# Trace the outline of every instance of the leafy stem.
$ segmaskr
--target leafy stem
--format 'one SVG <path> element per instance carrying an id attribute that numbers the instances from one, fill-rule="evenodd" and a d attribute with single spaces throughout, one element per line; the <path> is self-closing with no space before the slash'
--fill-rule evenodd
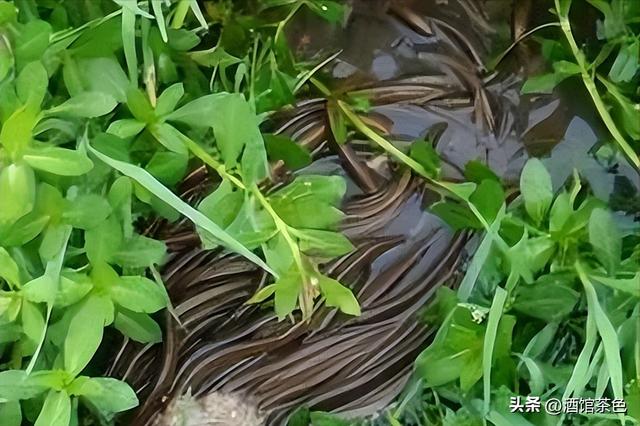
<path id="1" fill-rule="evenodd" d="M 244 190 L 247 188 L 244 183 L 235 176 L 229 173 L 224 165 L 217 160 L 207 152 L 199 145 L 196 142 L 185 136 L 183 140 L 190 152 L 216 171 L 223 179 L 227 179 L 237 187 Z"/>
<path id="2" fill-rule="evenodd" d="M 618 145 L 636 169 L 640 169 L 640 159 L 635 151 L 629 144 L 616 125 L 596 86 L 595 82 L 589 73 L 589 67 L 584 54 L 579 48 L 573 35 L 568 15 L 569 9 L 568 3 L 565 8 L 561 8 L 561 0 L 555 0 L 556 9 L 562 31 L 568 43 L 572 53 L 579 67 L 582 80 L 584 85 L 592 99 L 599 114 L 604 123 Z"/>

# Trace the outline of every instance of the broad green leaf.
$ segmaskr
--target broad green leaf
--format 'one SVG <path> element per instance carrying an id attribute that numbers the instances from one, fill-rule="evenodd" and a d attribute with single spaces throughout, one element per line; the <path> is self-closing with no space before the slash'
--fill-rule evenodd
<path id="1" fill-rule="evenodd" d="M 9 402 L 0 403 L 0 418 L 3 422 L 3 426 L 21 426 L 22 422 L 22 414 L 20 404 L 18 401 L 7 401 Z M 0 3 L 0 8 L 2 5 Z"/>
<path id="2" fill-rule="evenodd" d="M 292 268 L 285 274 L 280 277 L 275 283 L 275 312 L 280 321 L 288 315 L 293 312 L 296 307 L 298 297 L 303 285 L 302 278 L 298 272 Z"/>
<path id="3" fill-rule="evenodd" d="M 292 252 L 287 242 L 282 234 L 278 233 L 275 237 L 271 238 L 266 244 L 263 244 L 262 248 L 267 262 L 279 275 L 283 275 L 287 273 L 291 267 L 294 261 Z"/>
<path id="4" fill-rule="evenodd" d="M 441 166 L 441 160 L 438 154 L 432 144 L 423 140 L 416 140 L 411 146 L 410 153 L 410 157 L 417 161 L 429 174 L 433 178 L 439 177 Z"/>
<path id="5" fill-rule="evenodd" d="M 64 354 L 64 369 L 70 374 L 74 376 L 81 372 L 90 361 L 97 350 L 102 340 L 103 334 L 103 329 L 107 320 L 109 306 L 107 306 L 108 301 L 103 298 L 91 295 L 82 302 L 74 316 L 72 317 L 64 344 L 63 352 Z"/>
<path id="6" fill-rule="evenodd" d="M 637 39 L 630 43 L 624 43 L 620 49 L 618 54 L 609 72 L 609 76 L 613 82 L 618 83 L 631 81 L 640 67 L 640 41 Z"/>
<path id="7" fill-rule="evenodd" d="M 54 115 L 67 115 L 84 118 L 90 118 L 99 117 L 107 114 L 117 107 L 118 101 L 110 95 L 100 92 L 83 92 L 73 97 L 59 105 L 46 111 L 47 114 Z"/>
<path id="8" fill-rule="evenodd" d="M 604 209 L 598 208 L 592 211 L 589 221 L 589 239 L 594 253 L 600 262 L 610 274 L 614 274 L 620 262 L 622 247 L 622 239 L 619 231 L 610 212 Z"/>
<path id="9" fill-rule="evenodd" d="M 2 127 L 0 131 L 0 145 L 4 146 L 10 155 L 15 159 L 19 153 L 23 151 L 29 144 L 32 139 L 32 132 L 38 120 L 37 110 L 28 106 L 23 106 L 15 111 L 6 121 L 2 123 Z"/>
<path id="10" fill-rule="evenodd" d="M 525 203 L 525 207 L 530 217 L 538 224 L 543 220 L 550 206 L 553 199 L 553 193 L 551 177 L 545 167 L 539 159 L 531 158 L 525 165 L 520 178 L 520 189 Z"/>
<path id="11" fill-rule="evenodd" d="M 555 72 L 531 77 L 527 79 L 521 89 L 521 94 L 530 94 L 535 93 L 548 94 L 552 93 L 554 88 L 563 81 L 572 76 L 574 74 L 567 74 Z"/>
<path id="12" fill-rule="evenodd" d="M 33 171 L 28 165 L 20 164 L 11 164 L 0 170 L 0 225 L 10 225 L 33 210 L 35 199 L 35 176 Z"/>
<path id="13" fill-rule="evenodd" d="M 130 238 L 125 239 L 119 250 L 114 253 L 112 257 L 113 262 L 124 267 L 139 268 L 144 268 L 150 265 L 160 265 L 163 263 L 167 249 L 165 244 L 161 241 L 153 239 L 140 235 L 135 235 Z"/>
<path id="14" fill-rule="evenodd" d="M 128 89 L 129 81 L 125 73 L 120 65 L 114 57 L 98 57 L 94 58 L 84 59 L 78 62 L 78 70 L 88 92 L 97 92 L 102 93 L 111 97 L 120 103 L 126 102 L 127 98 L 126 94 Z"/>
<path id="15" fill-rule="evenodd" d="M 579 299 L 580 294 L 573 289 L 563 284 L 551 282 L 549 283 L 535 283 L 527 285 L 522 284 L 517 288 L 515 300 L 512 305 L 512 309 L 538 319 L 549 322 L 560 320 L 570 315 Z"/>
<path id="16" fill-rule="evenodd" d="M 141 89 L 129 89 L 127 92 L 127 106 L 131 112 L 138 121 L 150 124 L 156 121 L 155 113 L 150 101 L 146 94 Z"/>
<path id="17" fill-rule="evenodd" d="M 39 108 L 46 94 L 49 82 L 49 78 L 46 70 L 40 61 L 34 61 L 25 66 L 20 73 L 16 82 L 16 88 L 18 96 L 24 104 L 29 104 L 33 107 Z"/>
<path id="18" fill-rule="evenodd" d="M 20 281 L 19 270 L 18 266 L 11 256 L 4 247 L 0 247 L 0 278 L 2 278 L 12 285 L 17 287 L 20 285 Z"/>
<path id="19" fill-rule="evenodd" d="M 305 197 L 299 199 L 277 198 L 270 199 L 273 208 L 280 217 L 290 226 L 296 228 L 315 229 L 320 230 L 337 229 L 337 226 L 345 215 L 338 209 L 320 200 L 310 197 Z"/>
<path id="20" fill-rule="evenodd" d="M 343 234 L 339 232 L 316 230 L 301 230 L 296 230 L 296 235 L 299 239 L 299 244 L 301 251 L 308 255 L 315 256 L 334 257 L 344 255 L 354 250 L 353 244 Z"/>
<path id="21" fill-rule="evenodd" d="M 180 182 L 186 173 L 189 159 L 187 154 L 158 151 L 153 156 L 149 162 L 145 167 L 146 170 L 163 184 L 169 186 L 173 186 Z"/>
<path id="22" fill-rule="evenodd" d="M 3 25 L 9 23 L 15 22 L 18 15 L 17 9 L 13 3 L 6 1 L 0 1 L 0 25 Z"/>
<path id="23" fill-rule="evenodd" d="M 46 273 L 32 280 L 25 284 L 22 290 L 25 299 L 35 303 L 52 303 L 56 295 L 58 284 L 55 280 L 55 278 L 45 272 Z"/>
<path id="24" fill-rule="evenodd" d="M 95 194 L 81 194 L 67 204 L 68 205 L 62 215 L 62 220 L 76 228 L 83 229 L 90 229 L 96 227 L 106 219 L 111 213 L 111 206 L 105 197 Z"/>
<path id="25" fill-rule="evenodd" d="M 465 164 L 464 177 L 469 181 L 479 184 L 485 180 L 494 180 L 500 183 L 500 178 L 488 167 L 483 163 L 477 160 L 472 160 Z"/>
<path id="26" fill-rule="evenodd" d="M 263 136 L 268 155 L 271 160 L 281 160 L 290 170 L 296 170 L 305 167 L 311 163 L 311 156 L 308 150 L 295 142 L 286 136 L 270 134 L 267 134 Z"/>
<path id="27" fill-rule="evenodd" d="M 109 262 L 120 248 L 123 240 L 122 230 L 117 220 L 112 215 L 96 227 L 90 229 L 85 232 L 85 248 L 88 258 L 93 264 L 101 262 Z"/>
<path id="28" fill-rule="evenodd" d="M 304 197 L 311 197 L 325 202 L 334 206 L 339 206 L 346 191 L 346 183 L 345 179 L 339 176 L 300 175 L 288 185 L 276 192 L 273 197 L 279 197 L 285 199 L 297 200 Z"/>
<path id="29" fill-rule="evenodd" d="M 181 99 L 184 95 L 184 87 L 182 83 L 176 83 L 164 90 L 160 95 L 157 100 L 155 111 L 157 116 L 160 117 L 164 116 L 173 112 Z"/>
<path id="30" fill-rule="evenodd" d="M 162 332 L 159 325 L 147 314 L 135 312 L 122 308 L 118 308 L 115 318 L 114 323 L 115 328 L 119 330 L 124 335 L 140 343 L 158 343 L 162 341 Z"/>
<path id="31" fill-rule="evenodd" d="M 6 247 L 13 247 L 23 245 L 31 241 L 39 235 L 49 221 L 49 217 L 45 215 L 40 215 L 39 213 L 32 211 L 32 212 L 24 216 L 10 226 L 5 229 L 0 229 L 0 244 Z"/>
<path id="32" fill-rule="evenodd" d="M 55 306 L 61 308 L 69 306 L 76 303 L 89 293 L 93 287 L 93 284 L 91 280 L 87 275 L 75 272 L 68 270 L 70 271 L 63 271 L 61 275 L 58 291 L 55 300 Z"/>
<path id="33" fill-rule="evenodd" d="M 39 145 L 41 146 L 29 148 L 25 153 L 23 157 L 24 161 L 32 167 L 36 169 L 62 176 L 80 176 L 90 171 L 93 167 L 93 163 L 86 155 L 80 151 L 44 145 Z"/>
<path id="34" fill-rule="evenodd" d="M 108 421 L 112 419 L 114 414 L 128 410 L 138 405 L 138 400 L 135 393 L 127 383 L 113 378 L 89 378 L 90 386 L 86 386 L 86 391 L 81 393 L 80 396 L 91 405 Z"/>
<path id="35" fill-rule="evenodd" d="M 361 313 L 360 306 L 358 302 L 350 289 L 346 287 L 337 281 L 323 275 L 318 276 L 320 291 L 325 300 L 325 304 L 330 307 L 334 307 L 338 308 L 343 312 L 350 315 L 359 316 Z"/>
<path id="36" fill-rule="evenodd" d="M 495 219 L 504 204 L 505 198 L 505 193 L 500 183 L 492 179 L 488 179 L 482 181 L 471 196 L 470 195 L 469 201 L 473 204 L 488 223 L 492 223 Z"/>
<path id="37" fill-rule="evenodd" d="M 30 62 L 41 59 L 44 52 L 49 45 L 49 39 L 51 35 L 52 29 L 50 24 L 41 20 L 33 20 L 24 25 L 17 35 L 14 46 L 14 54 L 18 63 L 24 65 Z"/>
<path id="38" fill-rule="evenodd" d="M 466 229 L 482 229 L 482 225 L 478 219 L 468 207 L 458 202 L 450 201 L 443 201 L 433 204 L 430 208 L 431 212 L 441 219 L 455 231 Z"/>
<path id="39" fill-rule="evenodd" d="M 110 123 L 108 128 L 106 132 L 114 135 L 118 137 L 123 139 L 127 139 L 137 135 L 146 127 L 146 123 L 139 121 L 135 119 L 121 119 Z"/>
<path id="40" fill-rule="evenodd" d="M 176 129 L 168 123 L 154 123 L 149 129 L 152 135 L 168 150 L 179 154 L 186 155 L 187 151 L 186 145 L 184 141 L 184 136 Z"/>
<path id="41" fill-rule="evenodd" d="M 271 269 L 258 257 L 230 235 L 200 212 L 194 209 L 179 198 L 156 180 L 147 172 L 136 166 L 113 159 L 97 151 L 87 144 L 89 150 L 102 161 L 134 180 L 147 189 L 160 199 L 190 219 L 196 226 L 201 227 L 223 243 L 226 247 L 239 254 L 271 273 Z"/>
<path id="42" fill-rule="evenodd" d="M 69 395 L 64 391 L 54 391 L 50 391 L 45 400 L 41 411 L 35 423 L 35 426 L 69 426 L 71 415 L 71 401 Z"/>
<path id="43" fill-rule="evenodd" d="M 216 190 L 203 199 L 199 204 L 198 209 L 216 224 L 223 228 L 227 228 L 238 216 L 244 202 L 244 196 L 242 192 L 234 189 L 229 181 L 223 180 Z"/>
<path id="44" fill-rule="evenodd" d="M 163 293 L 153 281 L 141 276 L 124 276 L 112 284 L 109 290 L 112 298 L 114 302 L 134 312 L 147 313 L 153 313 L 167 306 Z"/>
<path id="45" fill-rule="evenodd" d="M 29 375 L 23 370 L 8 370 L 0 372 L 0 398 L 9 401 L 14 401 L 34 398 L 45 391 L 46 387 Z"/>

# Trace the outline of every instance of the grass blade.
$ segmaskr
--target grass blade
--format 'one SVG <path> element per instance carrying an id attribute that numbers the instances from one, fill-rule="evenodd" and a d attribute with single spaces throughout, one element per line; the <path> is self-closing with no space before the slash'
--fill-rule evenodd
<path id="1" fill-rule="evenodd" d="M 168 38 L 164 16 L 162 10 L 162 0 L 151 0 L 151 5 L 161 34 L 162 40 L 166 43 L 168 42 Z"/>
<path id="2" fill-rule="evenodd" d="M 122 37 L 124 53 L 128 71 L 131 82 L 136 86 L 137 86 L 138 73 L 137 60 L 135 26 L 136 28 L 136 15 L 132 10 L 126 7 L 122 7 Z"/>
<path id="3" fill-rule="evenodd" d="M 191 220 L 196 226 L 200 227 L 210 233 L 217 239 L 223 243 L 228 249 L 241 255 L 273 275 L 275 274 L 264 261 L 203 214 L 183 201 L 167 188 L 159 182 L 145 170 L 137 166 L 114 159 L 94 149 L 85 138 L 85 143 L 88 149 L 99 159 L 111 167 L 134 180 L 164 202 Z"/>
<path id="4" fill-rule="evenodd" d="M 491 392 L 491 372 L 494 347 L 500 320 L 501 319 L 508 293 L 502 287 L 497 287 L 495 293 L 488 317 L 487 328 L 484 340 L 483 349 L 483 374 L 484 396 L 484 411 L 485 415 L 489 413 Z"/>

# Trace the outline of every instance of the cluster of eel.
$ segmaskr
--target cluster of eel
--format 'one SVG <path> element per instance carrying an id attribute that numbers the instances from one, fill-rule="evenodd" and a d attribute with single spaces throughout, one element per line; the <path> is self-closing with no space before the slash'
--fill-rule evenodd
<path id="1" fill-rule="evenodd" d="M 351 317 L 319 305 L 309 322 L 278 321 L 271 308 L 244 304 L 260 288 L 269 282 L 269 275 L 241 257 L 222 250 L 204 251 L 192 226 L 185 222 L 175 224 L 155 223 L 148 232 L 166 241 L 171 255 L 162 272 L 175 312 L 165 314 L 164 339 L 161 344 L 143 345 L 125 339 L 115 354 L 107 374 L 126 380 L 135 388 L 142 405 L 126 422 L 137 426 L 218 425 L 283 425 L 299 405 L 337 413 L 347 418 L 373 417 L 396 399 L 409 379 L 416 356 L 426 347 L 433 331 L 420 320 L 419 313 L 440 285 L 456 285 L 468 236 L 463 233 L 454 234 L 423 208 L 431 196 L 418 178 L 363 140 L 353 140 L 343 146 L 335 143 L 329 130 L 326 99 L 309 99 L 272 118 L 273 130 L 292 138 L 313 152 L 314 164 L 296 173 L 323 170 L 344 175 L 350 186 L 342 207 L 346 215 L 341 231 L 354 243 L 355 251 L 321 266 L 324 272 L 352 288 L 363 310 L 360 317 Z M 393 136 L 393 121 L 375 111 L 380 107 L 395 105 L 469 110 L 468 124 L 479 134 L 509 134 L 515 122 L 507 105 L 510 101 L 492 89 L 476 46 L 442 19 L 429 18 L 409 9 L 390 8 L 384 19 L 410 31 L 435 49 L 420 56 L 438 64 L 439 72 L 347 88 L 349 94 L 366 95 L 374 107 L 366 121 L 384 135 Z M 216 175 L 203 167 L 194 170 L 182 183 L 182 197 L 193 205 L 216 186 Z M 488 28 L 475 1 L 460 0 L 461 12 Z M 448 180 L 460 179 L 461 161 L 442 153 Z M 274 186 L 288 182 L 294 174 L 280 164 L 273 164 Z"/>

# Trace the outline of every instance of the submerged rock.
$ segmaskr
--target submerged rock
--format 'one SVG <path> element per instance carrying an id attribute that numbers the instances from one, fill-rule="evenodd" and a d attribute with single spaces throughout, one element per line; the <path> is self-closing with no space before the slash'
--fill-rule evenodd
<path id="1" fill-rule="evenodd" d="M 194 398 L 188 395 L 175 399 L 157 419 L 153 426 L 262 426 L 265 420 L 264 416 L 260 414 L 256 406 L 248 399 L 241 395 L 230 393 L 213 392 L 200 398 Z"/>

